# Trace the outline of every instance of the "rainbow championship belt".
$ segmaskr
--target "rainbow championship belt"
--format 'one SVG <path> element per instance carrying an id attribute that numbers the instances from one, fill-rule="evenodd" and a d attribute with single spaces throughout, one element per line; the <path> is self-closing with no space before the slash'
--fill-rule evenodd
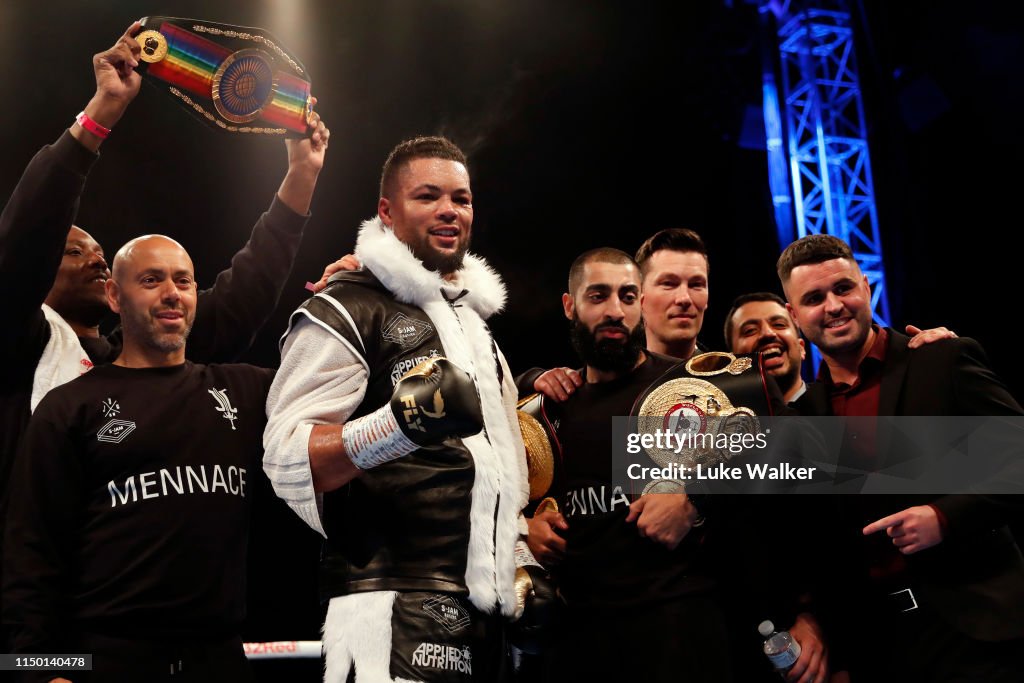
<path id="1" fill-rule="evenodd" d="M 305 137 L 311 110 L 311 86 L 305 67 L 270 34 L 260 29 L 169 17 L 147 17 L 141 21 L 143 30 L 135 37 L 141 47 L 139 71 L 147 81 L 165 91 L 194 115 L 212 127 L 228 132 L 290 137 Z"/>

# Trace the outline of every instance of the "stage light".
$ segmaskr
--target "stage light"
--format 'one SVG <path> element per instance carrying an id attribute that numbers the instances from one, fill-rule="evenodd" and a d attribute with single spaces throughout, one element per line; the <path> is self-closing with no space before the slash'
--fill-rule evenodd
<path id="1" fill-rule="evenodd" d="M 309 42 L 311 29 L 315 20 L 310 9 L 310 4 L 308 0 L 264 0 L 262 12 L 259 25 L 267 29 L 282 41 L 285 45 L 293 46 L 300 56 L 310 57 L 310 50 L 301 47 Z"/>

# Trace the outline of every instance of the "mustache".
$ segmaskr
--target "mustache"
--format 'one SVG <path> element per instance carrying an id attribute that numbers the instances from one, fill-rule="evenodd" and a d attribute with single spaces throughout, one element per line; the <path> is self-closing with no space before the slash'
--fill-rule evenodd
<path id="1" fill-rule="evenodd" d="M 612 321 L 611 322 L 603 323 L 594 328 L 594 334 L 607 330 L 616 330 L 624 333 L 629 334 L 629 330 L 623 323 Z"/>

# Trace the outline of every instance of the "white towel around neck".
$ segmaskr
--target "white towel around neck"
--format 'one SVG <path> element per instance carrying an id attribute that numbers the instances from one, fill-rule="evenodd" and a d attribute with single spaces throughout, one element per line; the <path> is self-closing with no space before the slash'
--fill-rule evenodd
<path id="1" fill-rule="evenodd" d="M 34 375 L 30 404 L 30 410 L 34 412 L 38 404 L 50 390 L 74 379 L 91 369 L 93 365 L 74 330 L 59 314 L 46 304 L 42 304 L 41 308 L 50 327 L 50 337 L 37 365 Z"/>

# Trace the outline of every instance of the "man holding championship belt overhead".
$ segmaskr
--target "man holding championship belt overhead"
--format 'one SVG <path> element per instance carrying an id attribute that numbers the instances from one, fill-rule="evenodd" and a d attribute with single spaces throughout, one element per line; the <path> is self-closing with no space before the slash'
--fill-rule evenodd
<path id="1" fill-rule="evenodd" d="M 305 68 L 297 58 L 286 51 L 277 38 L 262 29 L 227 25 L 213 22 L 167 17 L 147 17 L 140 21 L 143 30 L 136 37 L 141 49 L 138 55 L 140 73 L 198 119 L 213 128 L 229 133 L 262 136 L 304 137 L 312 120 L 312 108 L 315 103 Z"/>
<path id="2" fill-rule="evenodd" d="M 98 151 L 141 88 L 138 70 L 143 49 L 135 39 L 141 28 L 137 21 L 107 50 L 92 57 L 97 92 L 56 142 L 41 149 L 29 164 L 0 217 L 0 292 L 4 292 L 10 329 L 1 342 L 6 362 L 0 372 L 0 514 L 6 505 L 11 460 L 33 409 L 47 392 L 96 366 L 111 363 L 121 350 L 121 331 L 101 335 L 99 325 L 110 313 L 103 289 L 111 274 L 102 248 L 90 234 L 73 223 L 88 172 L 99 156 Z M 268 210 L 258 219 L 250 238 L 210 288 L 198 291 L 194 332 L 188 346 L 188 358 L 197 362 L 229 362 L 244 352 L 272 312 L 290 272 L 307 219 L 311 198 L 323 163 L 329 132 L 316 114 L 311 115 L 306 139 L 287 140 L 288 170 Z"/>
<path id="3" fill-rule="evenodd" d="M 376 215 L 362 224 L 354 252 L 364 269 L 335 274 L 324 289 L 294 312 L 282 345 L 282 365 L 268 397 L 264 467 L 276 491 L 306 523 L 325 537 L 320 579 L 322 600 L 329 603 L 324 630 L 327 681 L 496 681 L 504 675 L 504 620 L 521 614 L 515 591 L 516 566 L 531 563 L 520 512 L 527 500 L 524 452 L 515 410 L 516 394 L 512 376 L 484 321 L 505 304 L 505 286 L 481 258 L 468 254 L 473 218 L 472 192 L 464 153 L 446 138 L 420 137 L 398 144 L 384 164 Z"/>
<path id="4" fill-rule="evenodd" d="M 6 529 L 5 607 L 14 635 L 14 650 L 24 659 L 47 654 L 91 654 L 91 673 L 81 674 L 82 667 L 64 675 L 76 683 L 138 681 L 246 681 L 251 679 L 239 632 L 246 613 L 246 562 L 252 487 L 259 471 L 266 396 L 274 371 L 245 364 L 199 364 L 186 360 L 186 341 L 195 317 L 197 291 L 191 258 L 178 242 L 158 234 L 133 238 L 116 253 L 105 289 L 111 308 L 121 316 L 124 346 L 115 360 L 48 392 L 33 414 L 18 451 Z M 53 670 L 25 672 L 25 680 L 50 681 Z M 73 657 L 55 657 L 52 666 L 74 668 Z"/>

